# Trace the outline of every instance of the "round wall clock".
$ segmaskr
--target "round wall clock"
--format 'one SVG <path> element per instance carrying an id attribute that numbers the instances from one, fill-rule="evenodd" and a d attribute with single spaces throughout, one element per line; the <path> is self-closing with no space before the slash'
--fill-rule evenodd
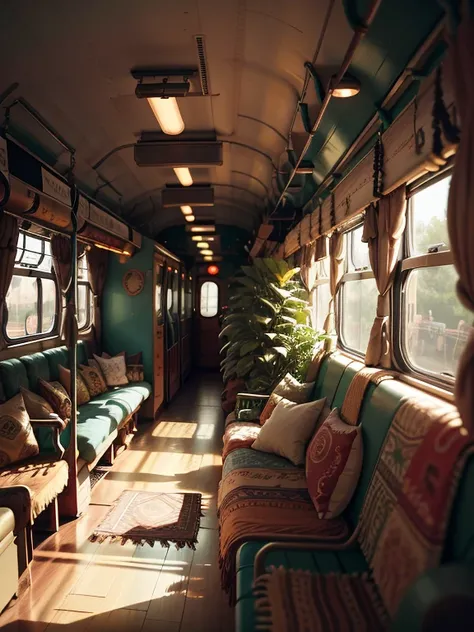
<path id="1" fill-rule="evenodd" d="M 139 270 L 135 269 L 131 269 L 126 272 L 123 277 L 122 283 L 125 290 L 129 296 L 135 296 L 139 294 L 143 289 L 145 282 L 145 278 L 143 273 Z"/>

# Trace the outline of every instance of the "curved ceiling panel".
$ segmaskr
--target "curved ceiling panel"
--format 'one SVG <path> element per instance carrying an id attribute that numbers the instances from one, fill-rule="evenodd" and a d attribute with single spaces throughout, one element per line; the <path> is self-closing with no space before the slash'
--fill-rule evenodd
<path id="1" fill-rule="evenodd" d="M 313 121 L 320 105 L 312 82 L 305 84 L 305 62 L 313 60 L 324 82 L 341 63 L 352 34 L 344 14 L 343 0 L 295 0 L 291 3 L 266 0 L 90 0 L 78 2 L 23 0 L 3 0 L 0 33 L 4 54 L 0 61 L 0 93 L 15 81 L 20 85 L 6 104 L 21 95 L 76 149 L 76 176 L 86 189 L 132 224 L 154 236 L 171 223 L 184 224 L 180 211 L 161 208 L 161 188 L 178 183 L 172 168 L 137 167 L 132 147 L 143 132 L 161 132 L 147 101 L 135 98 L 136 81 L 129 71 L 140 66 L 166 68 L 197 67 L 199 62 L 196 35 L 203 38 L 210 96 L 177 98 L 187 135 L 211 135 L 223 143 L 223 165 L 190 169 L 195 184 L 214 184 L 216 206 L 194 210 L 197 218 L 212 218 L 217 222 L 253 229 L 278 196 L 274 173 L 287 147 L 291 127 L 293 148 L 297 149 L 308 139 L 299 115 L 295 118 L 297 101 L 303 97 Z M 320 131 L 315 135 L 309 157 L 314 162 L 316 182 L 323 178 L 365 122 L 367 109 L 372 109 L 403 66 L 409 53 L 433 23 L 436 10 L 427 11 L 431 0 L 419 0 L 412 9 L 409 0 L 383 0 L 378 25 L 357 52 L 353 65 L 365 88 L 353 103 L 332 103 Z M 44 159 L 64 173 L 68 164 L 68 154 L 37 125 L 15 107 L 11 111 L 11 126 L 34 151 L 41 147 Z M 199 77 L 191 78 L 191 92 L 200 91 Z M 400 41 L 385 36 L 392 23 Z M 93 167 L 110 152 L 123 144 L 124 148 L 110 155 L 98 168 Z M 368 3 L 354 0 L 359 11 Z"/>

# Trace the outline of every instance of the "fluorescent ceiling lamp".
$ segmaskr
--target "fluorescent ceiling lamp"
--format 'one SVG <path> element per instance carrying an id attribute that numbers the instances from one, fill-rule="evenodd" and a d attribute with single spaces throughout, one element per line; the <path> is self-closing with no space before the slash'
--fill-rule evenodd
<path id="1" fill-rule="evenodd" d="M 199 242 L 203 240 L 204 239 L 207 241 L 214 241 L 214 236 L 210 236 L 206 235 L 207 236 L 195 235 L 194 235 L 190 238 L 192 238 L 192 241 Z"/>
<path id="2" fill-rule="evenodd" d="M 209 243 L 205 242 L 200 242 L 196 244 L 199 249 L 208 249 L 209 247 Z"/>
<path id="3" fill-rule="evenodd" d="M 188 215 L 192 215 L 193 213 L 191 206 L 185 205 L 180 207 L 182 212 L 185 216 Z"/>
<path id="4" fill-rule="evenodd" d="M 199 226 L 194 226 L 190 228 L 191 232 L 200 233 L 215 232 L 215 226 L 209 225 L 203 225 Z"/>
<path id="5" fill-rule="evenodd" d="M 185 220 L 190 223 L 195 221 L 195 219 L 194 215 L 185 215 Z"/>
<path id="6" fill-rule="evenodd" d="M 202 255 L 207 256 L 211 256 L 213 255 L 213 251 L 208 249 L 205 249 L 200 251 Z"/>
<path id="7" fill-rule="evenodd" d="M 147 99 L 150 106 L 163 132 L 169 135 L 177 135 L 183 132 L 185 126 L 175 97 L 152 97 Z"/>
<path id="8" fill-rule="evenodd" d="M 193 181 L 189 168 L 185 167 L 173 167 L 175 174 L 182 186 L 191 186 L 193 183 Z"/>
<path id="9" fill-rule="evenodd" d="M 348 74 L 346 74 L 341 80 L 338 85 L 334 88 L 332 93 L 334 97 L 339 98 L 348 98 L 357 95 L 360 91 L 361 88 L 360 83 L 356 78 Z"/>

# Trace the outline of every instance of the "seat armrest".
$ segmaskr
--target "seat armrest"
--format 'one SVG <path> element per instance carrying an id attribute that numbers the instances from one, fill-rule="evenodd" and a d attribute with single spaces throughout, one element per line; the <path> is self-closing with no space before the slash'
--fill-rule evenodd
<path id="1" fill-rule="evenodd" d="M 235 410 L 237 418 L 240 410 L 247 409 L 256 409 L 260 415 L 266 403 L 270 396 L 270 395 L 255 394 L 247 393 L 238 393 L 236 399 L 236 403 Z"/>
<path id="2" fill-rule="evenodd" d="M 336 542 L 326 542 L 323 537 L 320 541 L 314 539 L 308 540 L 306 536 L 300 536 L 296 535 L 292 537 L 285 535 L 283 541 L 278 541 L 270 542 L 263 546 L 256 554 L 254 562 L 254 580 L 256 580 L 262 575 L 266 573 L 265 557 L 274 550 L 304 550 L 335 551 L 348 550 L 354 548 L 357 544 L 359 528 L 358 526 L 347 539 Z"/>
<path id="3" fill-rule="evenodd" d="M 51 413 L 48 418 L 42 419 L 30 419 L 30 423 L 34 429 L 43 428 L 51 428 L 52 432 L 52 440 L 55 451 L 60 460 L 63 456 L 65 451 L 60 442 L 60 435 L 67 425 L 65 421 L 60 418 L 57 414 Z"/>
<path id="4" fill-rule="evenodd" d="M 25 528 L 31 522 L 31 496 L 28 487 L 21 485 L 17 485 L 15 486 L 0 488 L 0 506 L 9 508 L 13 511 L 15 518 L 15 527 L 14 531 L 15 535 Z"/>
<path id="5" fill-rule="evenodd" d="M 60 432 L 64 430 L 67 424 L 63 419 L 56 414 L 51 413 L 48 418 L 40 419 L 30 419 L 30 422 L 33 427 L 45 427 L 58 428 Z"/>

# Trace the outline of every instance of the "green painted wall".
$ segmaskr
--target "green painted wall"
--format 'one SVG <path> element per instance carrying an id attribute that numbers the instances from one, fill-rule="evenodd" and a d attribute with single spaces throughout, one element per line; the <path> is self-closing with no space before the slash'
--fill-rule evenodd
<path id="1" fill-rule="evenodd" d="M 141 351 L 143 356 L 145 379 L 152 384 L 153 378 L 153 260 L 154 241 L 144 237 L 141 250 L 124 264 L 119 263 L 117 255 L 110 255 L 107 278 L 102 302 L 103 318 L 103 349 L 111 354 L 116 354 L 124 350 L 131 355 Z M 137 269 L 143 272 L 145 276 L 145 283 L 143 291 L 138 295 L 133 297 L 129 296 L 124 289 L 122 283 L 123 276 L 128 269 Z"/>

